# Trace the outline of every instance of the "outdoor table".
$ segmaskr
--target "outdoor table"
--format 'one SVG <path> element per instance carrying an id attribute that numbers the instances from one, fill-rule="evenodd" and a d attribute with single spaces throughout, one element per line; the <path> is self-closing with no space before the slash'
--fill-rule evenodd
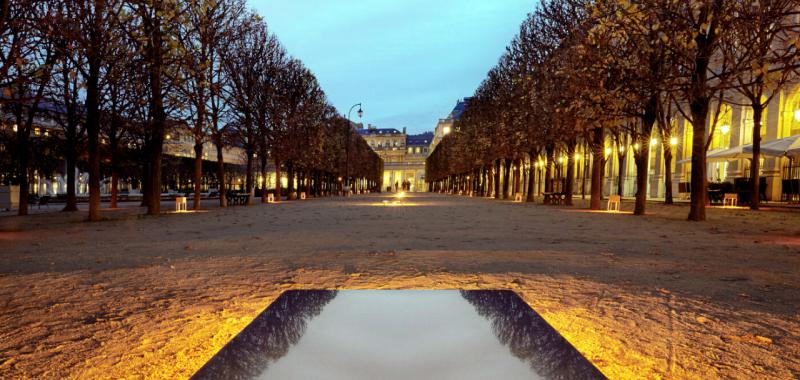
<path id="1" fill-rule="evenodd" d="M 722 190 L 720 189 L 709 189 L 708 192 L 708 198 L 710 203 L 713 204 L 718 203 L 722 203 L 723 201 L 724 194 Z"/>
<path id="2" fill-rule="evenodd" d="M 564 203 L 566 199 L 566 194 L 561 192 L 544 192 L 544 204 L 560 205 Z"/>

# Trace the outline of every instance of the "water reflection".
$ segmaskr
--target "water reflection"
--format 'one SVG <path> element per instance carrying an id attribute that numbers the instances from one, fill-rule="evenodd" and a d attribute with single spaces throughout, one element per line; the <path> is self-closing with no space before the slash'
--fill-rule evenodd
<path id="1" fill-rule="evenodd" d="M 287 354 L 289 350 L 303 335 L 309 320 L 319 315 L 325 306 L 336 297 L 337 291 L 287 291 L 277 299 L 246 328 L 232 340 L 202 368 L 191 379 L 250 379 L 255 378 L 265 371 L 268 365 Z"/>
<path id="2" fill-rule="evenodd" d="M 461 295 L 474 306 L 478 314 L 490 321 L 493 331 L 501 343 L 509 347 L 513 355 L 528 362 L 537 374 L 548 379 L 604 379 L 605 377 L 541 317 L 532 310 L 521 298 L 511 291 L 461 291 Z"/>
<path id="3" fill-rule="evenodd" d="M 193 379 L 317 379 L 336 380 L 369 379 L 393 380 L 416 379 L 458 380 L 501 379 L 604 379 L 603 375 L 512 291 L 288 291 L 281 296 L 194 375 Z"/>

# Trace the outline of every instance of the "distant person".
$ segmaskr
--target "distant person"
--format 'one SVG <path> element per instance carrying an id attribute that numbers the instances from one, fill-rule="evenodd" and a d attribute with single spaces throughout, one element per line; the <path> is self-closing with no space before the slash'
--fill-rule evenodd
<path id="1" fill-rule="evenodd" d="M 400 182 L 396 181 L 394 186 L 395 190 L 395 192 L 397 192 L 399 188 L 399 183 Z"/>

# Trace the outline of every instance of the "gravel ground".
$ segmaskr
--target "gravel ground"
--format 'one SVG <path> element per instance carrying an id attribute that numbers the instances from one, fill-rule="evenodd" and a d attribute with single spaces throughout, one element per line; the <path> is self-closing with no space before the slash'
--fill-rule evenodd
<path id="1" fill-rule="evenodd" d="M 588 212 L 583 202 L 568 208 L 439 195 L 412 195 L 403 206 L 387 206 L 380 195 L 344 199 L 333 198 L 145 217 L 137 206 L 106 212 L 107 222 L 84 223 L 85 213 L 54 213 L 0 218 L 0 378 L 187 378 L 285 289 L 514 289 L 610 378 L 742 378 L 800 378 L 800 213 L 775 210 L 755 213 L 740 209 L 709 209 L 708 223 L 685 222 L 688 207 L 649 205 L 650 216 Z"/>

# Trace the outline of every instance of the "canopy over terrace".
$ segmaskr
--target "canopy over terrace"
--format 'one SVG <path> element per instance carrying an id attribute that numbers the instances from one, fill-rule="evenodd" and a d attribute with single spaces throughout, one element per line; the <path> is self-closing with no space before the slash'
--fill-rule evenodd
<path id="1" fill-rule="evenodd" d="M 730 148 L 714 150 L 707 153 L 707 162 L 718 162 L 727 161 L 744 158 L 752 158 L 752 145 L 747 145 Z M 691 162 L 691 157 L 676 161 L 680 164 Z M 765 155 L 762 147 L 762 156 Z"/>
<path id="2" fill-rule="evenodd" d="M 800 155 L 800 134 L 761 144 L 761 153 L 766 156 L 783 157 L 781 156 L 792 157 Z M 750 152 L 752 152 L 752 148 L 750 145 Z"/>
<path id="3" fill-rule="evenodd" d="M 760 153 L 762 157 L 791 157 L 800 156 L 800 134 L 760 144 Z M 749 144 L 731 148 L 715 150 L 707 153 L 707 162 L 715 162 L 726 161 L 744 158 L 751 159 L 753 151 L 753 145 Z M 691 162 L 691 158 L 686 158 L 676 163 L 686 163 Z"/>

